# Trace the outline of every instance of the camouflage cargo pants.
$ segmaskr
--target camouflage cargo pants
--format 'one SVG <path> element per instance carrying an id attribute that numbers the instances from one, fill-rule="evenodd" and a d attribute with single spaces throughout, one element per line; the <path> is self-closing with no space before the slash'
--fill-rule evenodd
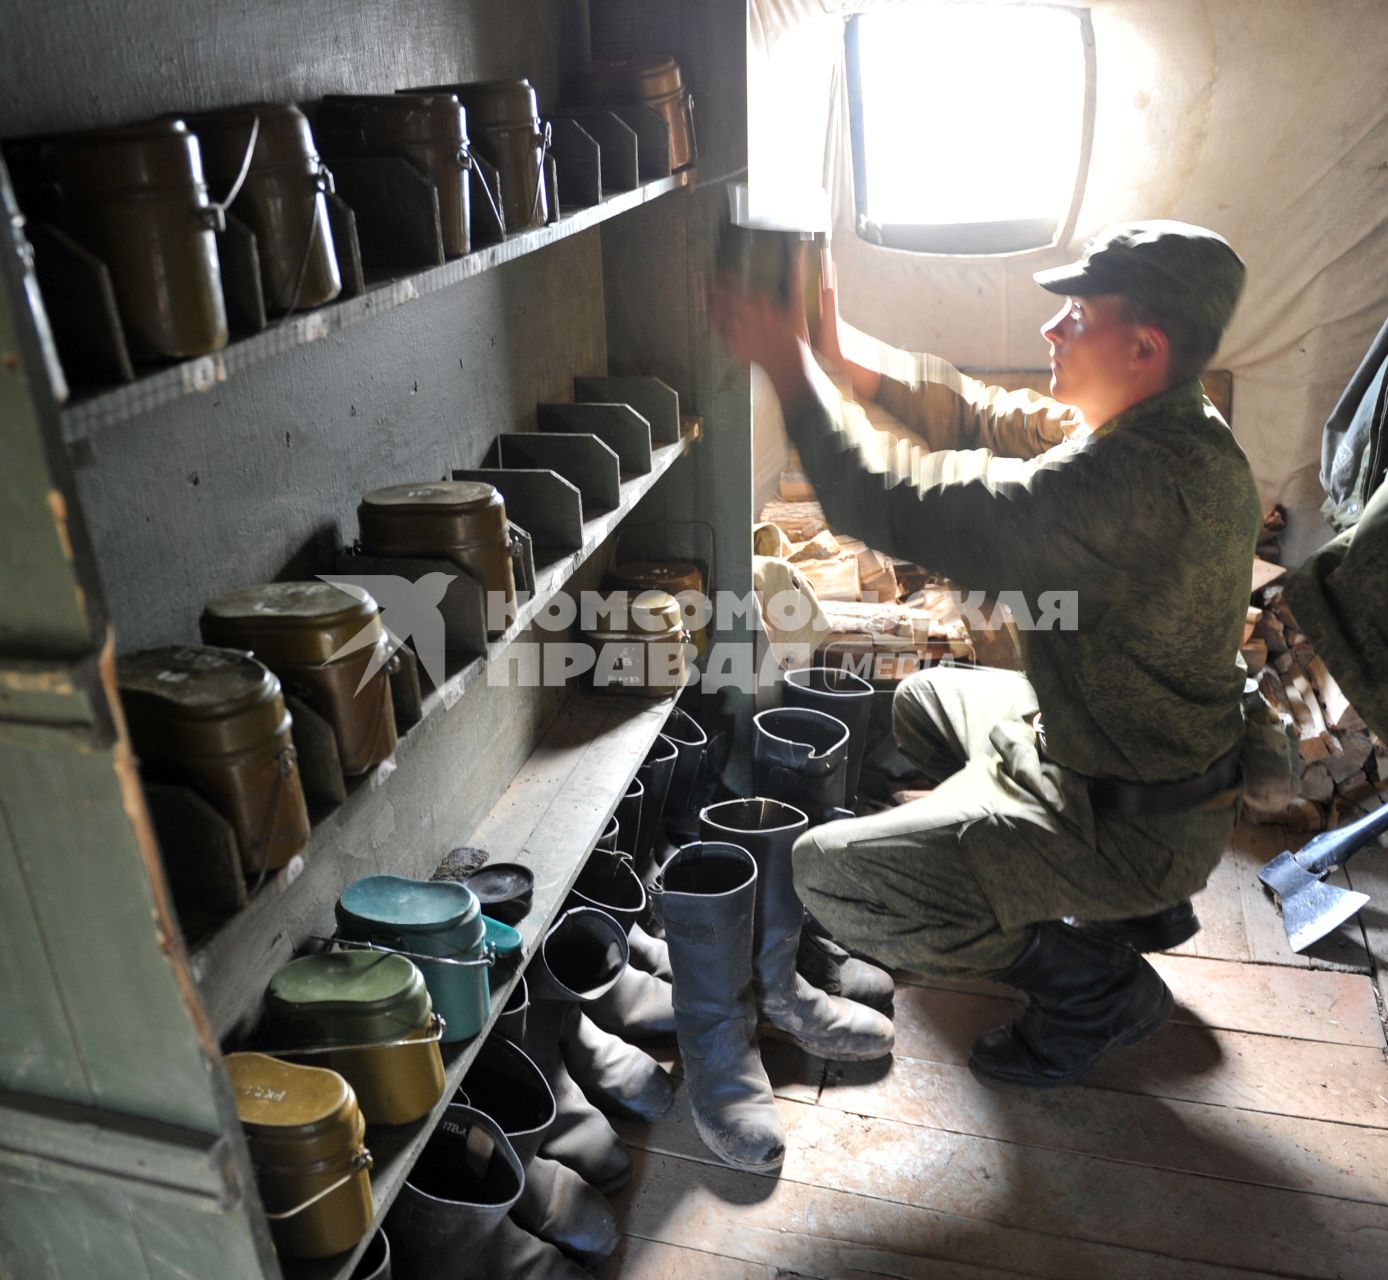
<path id="1" fill-rule="evenodd" d="M 1032 924 L 1062 918 L 1113 919 L 1159 911 L 1200 889 L 1226 846 L 1235 818 L 1234 806 L 1130 820 L 1095 815 L 1086 780 L 1048 759 L 1033 724 L 1038 709 L 1031 684 L 1019 673 L 994 669 L 940 668 L 910 676 L 897 690 L 892 709 L 897 745 L 938 784 L 929 796 L 880 814 L 818 826 L 799 839 L 794 850 L 795 879 L 805 904 L 841 942 L 890 966 L 945 977 L 996 976 L 1011 966 L 1029 941 Z"/>

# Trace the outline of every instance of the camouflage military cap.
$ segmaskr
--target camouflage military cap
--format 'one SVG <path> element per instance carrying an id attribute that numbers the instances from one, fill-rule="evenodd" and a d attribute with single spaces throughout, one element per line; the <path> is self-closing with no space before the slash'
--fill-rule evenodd
<path id="1" fill-rule="evenodd" d="M 1242 291 L 1246 273 L 1244 264 L 1225 239 L 1204 227 L 1172 220 L 1154 220 L 1112 225 L 1088 243 L 1079 262 L 1035 273 L 1034 278 L 1046 291 L 1071 296 L 1118 294 L 1164 320 L 1198 324 L 1219 333 L 1226 326 Z"/>

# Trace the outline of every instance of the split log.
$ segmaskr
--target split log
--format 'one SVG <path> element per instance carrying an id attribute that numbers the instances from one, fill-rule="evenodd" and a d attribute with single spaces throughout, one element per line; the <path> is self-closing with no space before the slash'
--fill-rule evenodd
<path id="1" fill-rule="evenodd" d="M 1339 786 L 1346 784 L 1358 776 L 1362 777 L 1369 759 L 1373 752 L 1373 740 L 1366 732 L 1345 732 L 1337 735 L 1341 750 L 1340 754 L 1327 759 L 1326 766 L 1333 781 Z"/>
<path id="2" fill-rule="evenodd" d="M 1298 791 L 1301 797 L 1318 804 L 1325 804 L 1330 802 L 1335 793 L 1335 785 L 1324 762 L 1314 762 L 1303 767 Z"/>
<path id="3" fill-rule="evenodd" d="M 1364 723 L 1352 706 L 1321 658 L 1313 656 L 1306 665 L 1306 669 L 1324 710 L 1326 723 L 1333 729 L 1359 731 L 1365 728 Z"/>
<path id="4" fill-rule="evenodd" d="M 1287 568 L 1255 556 L 1252 569 L 1251 592 L 1256 592 L 1266 587 L 1284 576 Z"/>
<path id="5" fill-rule="evenodd" d="M 791 563 L 801 563 L 809 561 L 833 559 L 839 556 L 841 552 L 840 544 L 831 532 L 826 528 L 817 533 L 814 537 L 802 543 L 789 557 Z"/>
<path id="6" fill-rule="evenodd" d="M 1254 638 L 1247 640 L 1240 650 L 1250 675 L 1256 675 L 1261 672 L 1267 663 L 1269 654 L 1267 643 L 1263 640 Z"/>
<path id="7" fill-rule="evenodd" d="M 1246 645 L 1253 636 L 1257 625 L 1263 616 L 1263 610 L 1250 605 L 1247 610 L 1245 626 L 1242 639 L 1242 643 Z"/>
<path id="8" fill-rule="evenodd" d="M 759 519 L 777 524 L 791 542 L 807 541 L 826 528 L 828 523 L 818 502 L 804 502 L 790 503 L 771 499 L 763 508 Z"/>

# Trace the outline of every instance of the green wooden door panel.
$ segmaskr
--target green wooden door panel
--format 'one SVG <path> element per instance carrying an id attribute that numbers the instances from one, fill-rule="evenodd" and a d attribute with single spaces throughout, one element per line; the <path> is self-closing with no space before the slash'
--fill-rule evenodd
<path id="1" fill-rule="evenodd" d="M 7 602 L 0 614 L 0 651 L 13 653 L 76 652 L 91 648 L 92 626 L 87 614 L 91 601 L 78 583 L 94 583 L 94 574 L 75 570 L 73 545 L 84 545 L 85 534 L 72 535 L 69 500 L 54 478 L 48 452 L 56 438 L 55 409 L 25 291 L 21 233 L 11 219 L 16 210 L 4 165 L 0 162 L 0 422 L 5 423 L 0 435 L 0 582 Z M 49 427 L 47 445 L 43 428 L 45 419 Z"/>
<path id="2" fill-rule="evenodd" d="M 168 1204 L 151 1201 L 131 1202 L 136 1230 L 152 1280 L 256 1280 L 260 1277 L 278 1280 L 279 1270 L 267 1232 L 258 1239 L 247 1210 L 193 1214 Z"/>
<path id="3" fill-rule="evenodd" d="M 194 1016 L 184 1002 L 164 928 L 123 795 L 116 766 L 117 749 L 94 749 L 74 736 L 54 731 L 40 744 L 21 751 L 0 737 L 0 812 L 7 826 L 46 954 L 86 1068 L 92 1104 L 215 1134 L 222 1126 L 213 1095 L 207 1057 Z M 34 1090 L 61 1097 L 55 1080 L 35 1083 Z"/>
<path id="4" fill-rule="evenodd" d="M 116 1183 L 88 1183 L 57 1178 L 37 1162 L 14 1163 L 0 1161 L 0 1272 L 16 1280 L 147 1280 L 152 1280 L 124 1196 Z"/>
<path id="5" fill-rule="evenodd" d="M 92 1100 L 90 1089 L 31 906 L 7 824 L 0 819 L 0 1023 L 6 1030 L 0 1038 L 0 1085 L 13 1090 L 31 1089 L 85 1102 Z"/>

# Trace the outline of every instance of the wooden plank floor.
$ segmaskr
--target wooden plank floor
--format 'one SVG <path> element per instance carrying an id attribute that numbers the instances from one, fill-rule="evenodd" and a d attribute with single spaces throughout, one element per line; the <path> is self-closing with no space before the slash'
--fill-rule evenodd
<path id="1" fill-rule="evenodd" d="M 1080 1087 L 1040 1092 L 982 1085 L 964 1065 L 974 1036 L 1017 1013 L 1017 993 L 989 983 L 953 984 L 903 974 L 895 1005 L 897 1052 L 886 1064 L 824 1064 L 777 1043 L 763 1046 L 787 1137 L 788 1157 L 778 1178 L 744 1174 L 719 1164 L 697 1138 L 681 1088 L 671 1113 L 655 1126 L 623 1125 L 636 1164 L 633 1182 L 616 1199 L 625 1235 L 618 1253 L 597 1273 L 608 1280 L 775 1280 L 779 1277 L 993 1280 L 1030 1276 L 1064 1280 L 1242 1280 L 1257 1276 L 1379 1280 L 1388 1275 L 1388 1066 L 1374 980 L 1388 968 L 1388 854 L 1366 850 L 1357 884 L 1384 900 L 1307 958 L 1289 952 L 1276 911 L 1253 879 L 1254 869 L 1296 839 L 1274 829 L 1241 829 L 1197 907 L 1206 928 L 1179 953 L 1154 958 L 1178 1003 L 1172 1023 L 1154 1038 L 1106 1058 Z"/>

